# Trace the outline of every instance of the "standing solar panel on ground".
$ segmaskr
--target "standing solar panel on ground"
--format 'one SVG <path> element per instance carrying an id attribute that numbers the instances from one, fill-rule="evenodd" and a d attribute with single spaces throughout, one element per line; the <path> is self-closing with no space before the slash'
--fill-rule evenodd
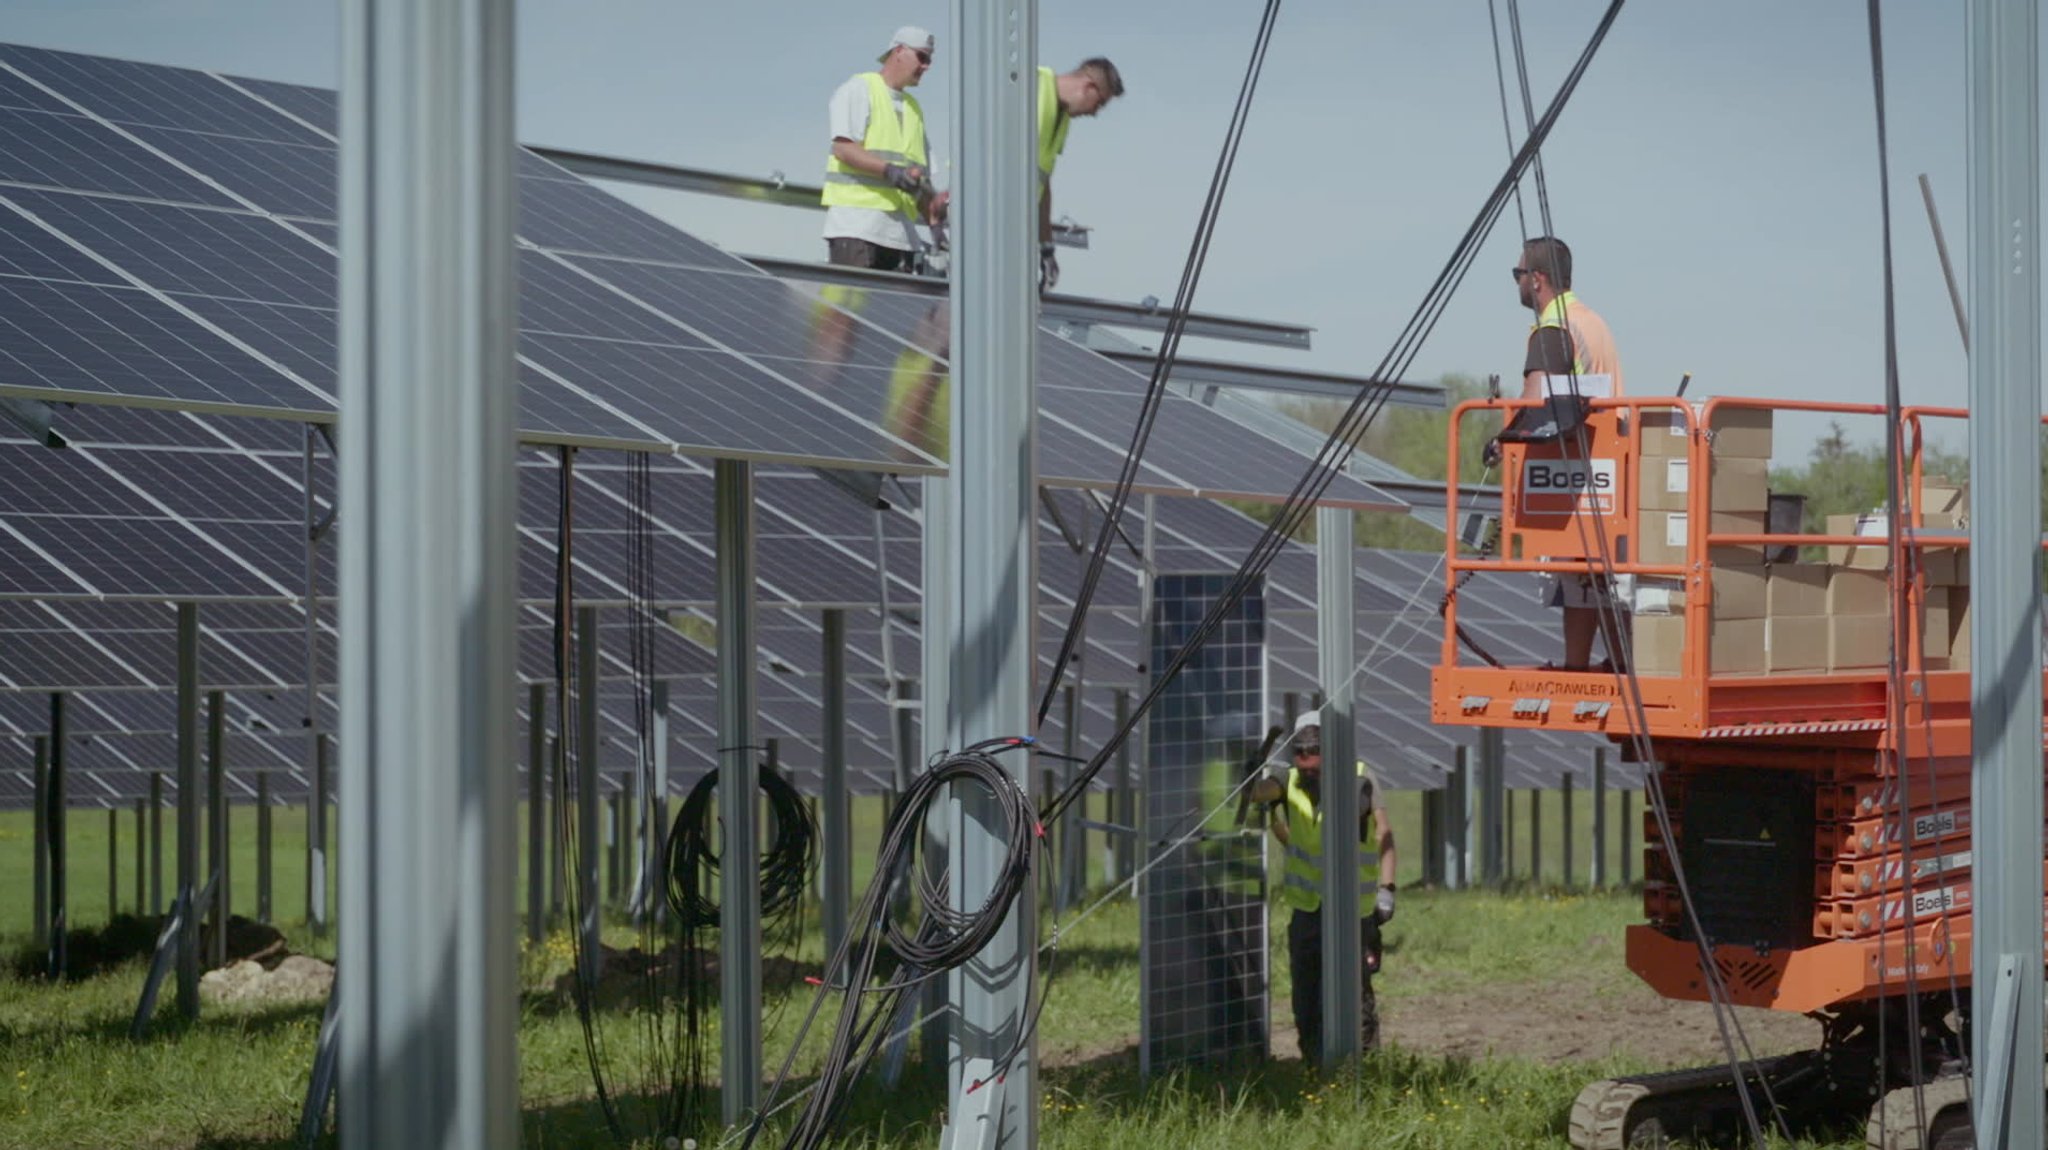
<path id="1" fill-rule="evenodd" d="M 1220 628 L 1161 696 L 1148 715 L 1143 791 L 1147 875 L 1143 899 L 1141 1069 L 1147 1076 L 1190 1062 L 1219 1062 L 1267 1053 L 1266 874 L 1263 835 L 1257 826 L 1237 824 L 1234 798 L 1248 763 L 1256 769 L 1266 707 L 1264 598 L 1256 585 L 1226 616 Z M 1149 665 L 1161 668 L 1181 647 L 1231 583 L 1229 575 L 1160 575 L 1154 589 Z"/>

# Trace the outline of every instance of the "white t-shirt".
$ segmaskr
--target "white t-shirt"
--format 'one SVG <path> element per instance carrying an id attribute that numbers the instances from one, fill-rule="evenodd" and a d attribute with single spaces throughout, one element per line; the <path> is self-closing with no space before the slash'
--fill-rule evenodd
<path id="1" fill-rule="evenodd" d="M 896 214 L 872 209 L 828 204 L 823 232 L 825 238 L 855 238 L 897 250 L 922 250 L 925 246 L 913 223 Z M 830 135 L 833 140 L 843 138 L 859 143 L 865 140 L 871 112 L 868 82 L 861 74 L 844 82 L 832 95 L 829 106 Z M 903 93 L 885 87 L 890 93 L 894 113 L 900 118 L 903 113 Z M 923 148 L 928 159 L 932 153 L 927 134 Z"/>

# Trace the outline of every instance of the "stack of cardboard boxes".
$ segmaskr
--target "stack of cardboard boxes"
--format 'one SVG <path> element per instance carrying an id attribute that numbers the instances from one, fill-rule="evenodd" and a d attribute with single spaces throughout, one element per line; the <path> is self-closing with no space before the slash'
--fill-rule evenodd
<path id="1" fill-rule="evenodd" d="M 1870 536 L 1873 544 L 1829 547 L 1826 563 L 1766 562 L 1763 546 L 1720 546 L 1709 554 L 1713 583 L 1710 660 L 1712 674 L 1817 674 L 1882 670 L 1888 663 L 1891 632 L 1884 515 L 1829 516 L 1825 534 Z M 1676 412 L 1647 412 L 1643 419 L 1635 561 L 1648 564 L 1686 563 L 1687 497 L 1692 485 L 1685 435 Z M 1773 444 L 1770 410 L 1734 409 L 1717 412 L 1712 430 L 1711 533 L 1765 534 L 1769 508 L 1768 465 Z M 1968 667 L 1968 554 L 1950 547 L 1921 550 L 1929 590 L 1923 635 L 1925 664 L 1930 671 Z M 1631 590 L 1633 653 L 1638 673 L 1676 675 L 1682 667 L 1686 581 L 1644 578 Z M 1923 532 L 1960 534 L 1967 526 L 1966 491 L 1957 485 L 1931 478 L 1923 486 Z"/>
<path id="2" fill-rule="evenodd" d="M 1650 564 L 1687 563 L 1688 495 L 1692 488 L 1688 425 L 1676 410 L 1649 410 L 1643 414 L 1635 562 Z M 1773 445 L 1772 419 L 1769 409 L 1718 409 L 1713 422 L 1709 533 L 1763 534 L 1768 528 L 1768 467 Z M 1768 585 L 1763 546 L 1716 546 L 1709 557 L 1713 567 L 1712 672 L 1719 674 L 1763 673 L 1766 669 Z M 1686 591 L 1683 579 L 1639 579 L 1633 597 L 1633 655 L 1638 673 L 1676 675 L 1682 664 Z"/>

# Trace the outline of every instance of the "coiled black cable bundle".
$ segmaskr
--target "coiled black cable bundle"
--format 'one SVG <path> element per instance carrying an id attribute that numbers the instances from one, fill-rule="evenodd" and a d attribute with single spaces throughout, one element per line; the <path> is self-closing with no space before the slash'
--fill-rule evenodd
<path id="1" fill-rule="evenodd" d="M 744 1142 L 752 1147 L 784 1086 L 807 1033 L 832 994 L 846 995 L 814 1089 L 783 1144 L 786 1150 L 807 1150 L 825 1144 L 849 1099 L 851 1085 L 891 1036 L 886 1023 L 896 1016 L 906 994 L 976 957 L 991 941 L 1030 882 L 1032 859 L 1043 833 L 1029 798 L 996 756 L 1005 751 L 1033 746 L 1033 739 L 1007 738 L 984 742 L 938 760 L 915 779 L 887 818 L 877 859 L 876 877 L 852 913 L 848 937 L 829 959 L 818 994 Z M 945 860 L 927 860 L 923 847 L 928 820 L 962 785 L 987 793 L 984 822 L 1001 835 L 1002 850 L 988 896 L 973 909 L 955 908 Z"/>
<path id="2" fill-rule="evenodd" d="M 759 784 L 773 823 L 770 841 L 760 858 L 760 911 L 765 933 L 771 933 L 801 905 L 818 860 L 818 829 L 810 808 L 796 788 L 781 772 L 764 763 L 759 772 Z M 705 774 L 689 791 L 674 821 L 665 845 L 667 901 L 685 930 L 718 926 L 721 910 L 708 892 L 714 889 L 722 857 L 711 839 L 715 821 L 713 801 L 718 783 L 718 771 Z"/>

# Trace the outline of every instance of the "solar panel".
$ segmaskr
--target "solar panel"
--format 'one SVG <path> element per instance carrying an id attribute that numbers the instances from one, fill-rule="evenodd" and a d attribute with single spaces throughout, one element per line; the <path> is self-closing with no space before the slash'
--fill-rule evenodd
<path id="1" fill-rule="evenodd" d="M 124 60 L 45 49 L 0 45 L 0 61 L 35 82 L 54 89 L 91 112 L 120 123 L 172 127 L 204 122 L 212 132 L 255 140 L 306 144 L 323 142 L 316 133 L 242 96 L 203 73 L 143 64 Z"/>
<path id="2" fill-rule="evenodd" d="M 7 109 L 0 113 L 0 182 L 97 192 L 186 203 L 233 207 L 235 201 L 147 148 L 99 122 L 77 115 Z"/>

